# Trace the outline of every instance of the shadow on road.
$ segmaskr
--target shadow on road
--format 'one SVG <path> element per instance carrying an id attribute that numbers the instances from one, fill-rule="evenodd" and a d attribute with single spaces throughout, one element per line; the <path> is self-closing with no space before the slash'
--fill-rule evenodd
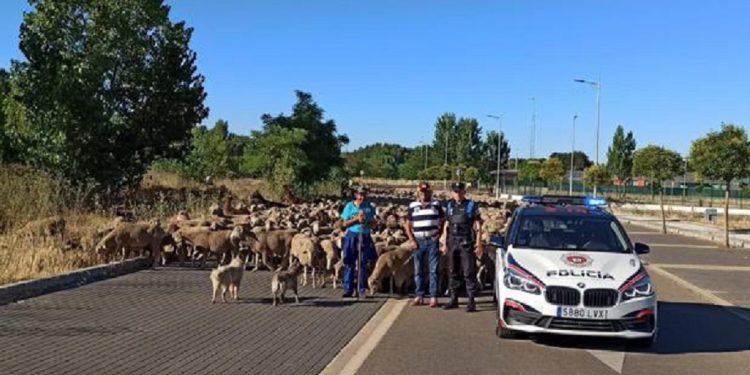
<path id="1" fill-rule="evenodd" d="M 597 338 L 585 338 L 566 336 L 545 335 L 535 338 L 538 344 L 567 348 L 637 352 L 660 354 L 717 353 L 726 352 L 736 352 L 750 350 L 750 321 L 745 321 L 734 314 L 750 317 L 750 309 L 735 307 L 726 307 L 708 304 L 673 302 L 659 302 L 659 330 L 657 342 L 649 348 L 645 349 L 634 347 L 626 340 Z"/>

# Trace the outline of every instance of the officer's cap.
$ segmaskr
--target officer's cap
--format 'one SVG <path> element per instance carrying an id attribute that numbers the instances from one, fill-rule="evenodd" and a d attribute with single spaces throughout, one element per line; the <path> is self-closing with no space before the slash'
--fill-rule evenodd
<path id="1" fill-rule="evenodd" d="M 457 192 L 465 190 L 465 184 L 462 182 L 454 182 L 452 185 L 452 190 L 455 192 Z"/>

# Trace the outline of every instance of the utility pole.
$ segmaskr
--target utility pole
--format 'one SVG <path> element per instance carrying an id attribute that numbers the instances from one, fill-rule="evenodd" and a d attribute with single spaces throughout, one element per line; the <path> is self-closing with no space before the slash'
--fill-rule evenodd
<path id="1" fill-rule="evenodd" d="M 579 116 L 575 113 L 573 117 L 572 141 L 572 145 L 570 161 L 570 165 L 569 188 L 569 195 L 572 196 L 573 194 L 573 184 L 574 166 L 575 144 L 575 136 L 576 120 Z"/>
<path id="2" fill-rule="evenodd" d="M 596 150 L 595 161 L 596 165 L 599 165 L 599 148 L 600 128 L 601 90 L 601 78 L 599 77 L 598 81 L 594 82 L 583 79 L 574 79 L 574 82 L 587 84 L 592 87 L 596 88 L 596 102 L 597 112 L 596 135 L 595 146 Z M 595 197 L 597 194 L 597 187 L 596 184 L 593 188 L 593 193 Z"/>
<path id="3" fill-rule="evenodd" d="M 533 159 L 535 155 L 535 148 L 536 118 L 536 102 L 535 97 L 531 96 L 533 97 L 530 98 L 532 102 L 532 125 L 531 129 L 530 152 L 530 159 Z"/>
<path id="4" fill-rule="evenodd" d="M 447 166 L 448 164 L 448 147 L 449 135 L 448 131 L 446 131 L 445 140 L 445 158 L 444 165 Z M 447 179 L 444 178 L 444 190 L 447 190 Z"/>

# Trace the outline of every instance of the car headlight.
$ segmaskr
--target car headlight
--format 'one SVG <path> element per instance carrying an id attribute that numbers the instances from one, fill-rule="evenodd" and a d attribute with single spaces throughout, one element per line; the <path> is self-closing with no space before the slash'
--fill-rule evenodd
<path id="1" fill-rule="evenodd" d="M 506 269 L 506 273 L 504 277 L 504 284 L 508 289 L 518 290 L 537 295 L 541 293 L 541 289 L 539 286 L 520 274 L 510 269 Z"/>
<path id="2" fill-rule="evenodd" d="M 649 276 L 645 276 L 623 292 L 622 295 L 622 300 L 625 301 L 638 298 L 652 296 L 654 293 L 650 277 Z"/>

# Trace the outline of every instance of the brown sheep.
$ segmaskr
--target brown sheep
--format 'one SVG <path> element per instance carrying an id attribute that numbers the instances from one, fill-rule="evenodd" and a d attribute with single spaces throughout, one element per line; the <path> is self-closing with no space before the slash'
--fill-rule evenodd
<path id="1" fill-rule="evenodd" d="M 64 218 L 57 216 L 50 217 L 32 221 L 27 224 L 19 230 L 23 235 L 31 237 L 58 237 L 62 240 L 65 232 L 66 226 Z"/>
<path id="2" fill-rule="evenodd" d="M 158 221 L 147 223 L 142 222 L 136 223 L 122 222 L 109 233 L 97 244 L 96 249 L 97 254 L 105 260 L 108 261 L 110 257 L 121 250 L 123 261 L 132 250 L 148 250 L 153 258 L 154 262 L 153 265 L 156 266 L 161 262 L 161 249 L 162 243 L 166 234 Z"/>
<path id="3" fill-rule="evenodd" d="M 282 268 L 289 257 L 289 253 L 293 236 L 297 233 L 295 230 L 259 230 L 247 233 L 247 243 L 250 249 L 255 255 L 255 266 L 254 271 L 259 270 L 259 259 L 262 259 L 262 263 L 267 269 L 271 270 L 276 269 L 269 262 L 269 257 L 274 258 L 281 258 Z"/>
<path id="4" fill-rule="evenodd" d="M 220 263 L 225 264 L 232 258 L 240 255 L 240 243 L 247 237 L 245 232 L 240 225 L 231 230 L 219 230 L 213 231 L 206 228 L 190 228 L 179 231 L 179 237 L 185 244 L 189 245 L 194 249 L 190 257 L 195 261 L 199 256 L 201 260 L 201 266 L 205 266 L 205 261 L 209 254 L 213 254 L 220 257 Z"/>
<path id="5" fill-rule="evenodd" d="M 401 293 L 407 293 L 412 282 L 413 278 L 413 259 L 411 251 L 404 249 L 398 249 L 386 253 L 379 257 L 376 263 L 371 275 L 368 280 L 368 285 L 370 290 L 370 294 L 374 294 L 378 292 L 382 281 L 384 277 L 389 276 L 391 281 L 390 284 L 390 293 L 392 294 L 395 288 Z"/>
<path id="6" fill-rule="evenodd" d="M 298 260 L 303 269 L 303 286 L 307 286 L 307 272 L 308 268 L 312 269 L 312 287 L 316 289 L 316 282 L 318 278 L 316 275 L 318 269 L 324 271 L 323 276 L 322 287 L 325 287 L 325 267 L 326 255 L 320 247 L 318 239 L 314 237 L 304 234 L 297 234 L 292 239 L 290 254 L 290 265 L 293 259 Z"/>

